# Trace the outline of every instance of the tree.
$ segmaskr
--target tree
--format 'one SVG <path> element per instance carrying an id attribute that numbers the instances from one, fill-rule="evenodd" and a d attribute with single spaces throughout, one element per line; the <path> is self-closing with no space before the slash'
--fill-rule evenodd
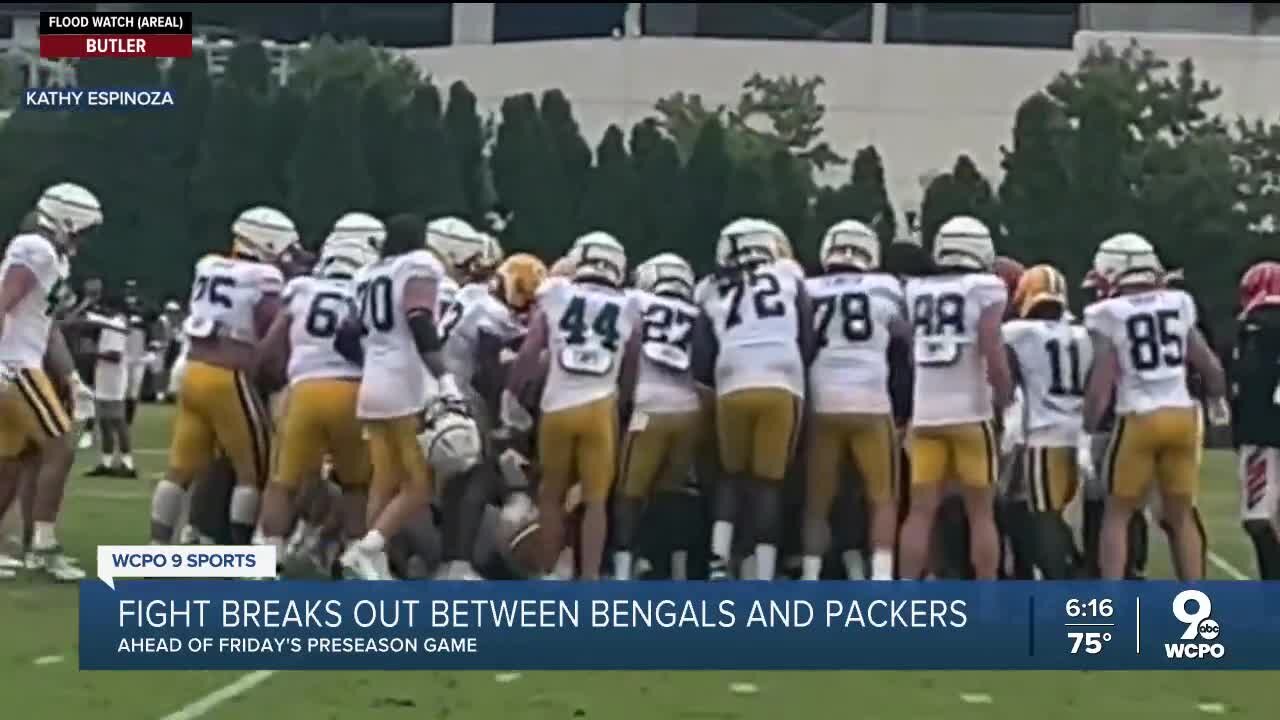
<path id="1" fill-rule="evenodd" d="M 1082 239 L 1075 236 L 1071 215 L 1075 210 L 1068 201 L 1072 187 L 1067 149 L 1073 144 L 1065 114 L 1046 94 L 1036 93 L 1021 104 L 1016 112 L 1012 147 L 1002 147 L 1004 178 L 998 191 L 1008 232 L 1002 252 L 1028 261 L 1051 260 L 1061 268 L 1066 255 L 1088 249 L 1078 246 Z M 1072 278 L 1080 271 L 1078 267 L 1071 267 Z"/>
<path id="2" fill-rule="evenodd" d="M 541 97 L 540 118 L 550 140 L 554 154 L 558 157 L 564 180 L 564 188 L 570 200 L 572 208 L 576 209 L 584 191 L 588 173 L 591 167 L 592 151 L 582 136 L 577 122 L 573 115 L 572 106 L 561 90 L 547 90 Z"/>
<path id="3" fill-rule="evenodd" d="M 591 169 L 578 215 L 577 232 L 581 234 L 595 230 L 602 230 L 610 233 L 623 243 L 631 257 L 641 257 L 650 249 L 642 246 L 642 233 L 635 201 L 636 179 L 628 156 L 622 131 L 615 125 L 610 125 L 597 148 L 595 165 Z"/>
<path id="4" fill-rule="evenodd" d="M 726 186 L 733 168 L 725 146 L 724 130 L 718 119 L 712 118 L 703 125 L 684 171 L 684 188 L 691 202 L 691 215 L 687 236 L 683 245 L 688 260 L 696 267 L 704 270 L 710 267 L 714 252 L 715 240 L 726 219 Z M 741 177 L 737 186 L 744 186 Z"/>
<path id="5" fill-rule="evenodd" d="M 770 159 L 767 171 L 767 214 L 787 235 L 797 253 L 804 257 L 812 257 L 817 254 L 809 248 L 810 215 L 807 168 L 803 159 L 794 157 L 784 149 L 778 148 Z"/>
<path id="6" fill-rule="evenodd" d="M 363 145 L 359 132 L 359 87 L 351 79 L 333 79 L 322 85 L 313 100 L 290 166 L 289 206 L 300 233 L 305 239 L 322 238 L 337 218 L 348 209 L 368 207 L 373 195 L 372 183 L 364 160 Z"/>
<path id="7" fill-rule="evenodd" d="M 989 182 L 983 177 L 970 157 L 962 154 L 957 159 L 951 171 L 938 176 L 926 188 L 921 209 L 921 233 L 927 248 L 931 248 L 935 236 L 941 225 L 951 218 L 960 215 L 968 215 L 983 221 L 991 230 L 999 245 L 999 223 L 997 202 Z"/>
<path id="8" fill-rule="evenodd" d="M 468 218 L 474 223 L 480 222 L 493 203 L 488 184 L 484 153 L 487 138 L 478 113 L 476 96 L 463 81 L 455 81 L 450 87 L 444 118 L 444 124 L 447 141 L 456 162 Z"/>
<path id="9" fill-rule="evenodd" d="M 423 184 L 420 195 L 406 197 L 402 200 L 403 206 L 417 208 L 429 218 L 451 215 L 465 215 L 467 209 L 456 164 L 444 130 L 442 118 L 442 105 L 438 89 L 433 84 L 425 83 L 418 87 L 408 108 L 406 146 L 409 150 L 404 157 L 416 166 L 401 172 L 401 176 L 417 177 Z"/>
<path id="10" fill-rule="evenodd" d="M 855 219 L 869 225 L 883 242 L 890 242 L 897 238 L 897 224 L 893 207 L 888 196 L 881 157 L 874 146 L 868 146 L 859 150 L 855 155 L 849 180 L 836 188 L 822 188 L 817 191 L 814 204 L 814 222 L 817 232 L 821 233 L 837 222 L 847 219 Z"/>
<path id="11" fill-rule="evenodd" d="M 554 152 L 547 132 L 541 121 L 533 95 L 527 92 L 504 99 L 500 112 L 501 119 L 490 161 L 495 184 L 499 196 L 513 217 L 504 232 L 504 238 L 509 246 L 551 257 L 562 255 L 572 242 L 573 218 L 570 214 L 571 204 L 564 181 L 562 166 Z"/>
<path id="12" fill-rule="evenodd" d="M 681 178 L 682 169 L 676 143 L 662 133 L 655 119 L 648 118 L 633 126 L 630 138 L 630 153 L 636 178 L 638 206 L 638 230 L 643 238 L 641 246 L 656 252 L 681 250 L 690 218 L 690 198 L 683 188 Z"/>

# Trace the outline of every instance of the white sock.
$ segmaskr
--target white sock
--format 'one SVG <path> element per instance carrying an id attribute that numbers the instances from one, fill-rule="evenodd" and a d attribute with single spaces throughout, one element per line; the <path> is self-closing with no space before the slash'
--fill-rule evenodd
<path id="1" fill-rule="evenodd" d="M 842 557 L 846 570 L 847 575 L 850 580 L 860 580 L 866 578 L 863 558 L 861 552 L 857 550 L 847 550 L 842 553 Z"/>
<path id="2" fill-rule="evenodd" d="M 185 489 L 169 480 L 165 479 L 158 482 L 153 492 L 151 512 L 151 518 L 154 523 L 169 528 L 175 528 L 182 513 L 187 494 Z M 167 542 L 172 538 L 163 538 Z"/>
<path id="3" fill-rule="evenodd" d="M 738 580 L 752 580 L 756 579 L 756 559 L 755 555 L 750 555 L 742 559 L 739 565 Z"/>
<path id="4" fill-rule="evenodd" d="M 894 559 L 892 550 L 882 548 L 873 550 L 871 557 L 871 579 L 879 581 L 893 579 L 893 571 Z"/>
<path id="5" fill-rule="evenodd" d="M 688 579 L 688 551 L 684 550 L 677 550 L 672 552 L 671 559 L 671 574 L 672 580 L 684 581 Z"/>
<path id="6" fill-rule="evenodd" d="M 731 551 L 734 528 L 733 523 L 725 521 L 717 521 L 713 523 L 711 542 L 711 550 L 716 559 L 728 560 Z"/>
<path id="7" fill-rule="evenodd" d="M 619 551 L 614 553 L 614 575 L 616 580 L 631 580 L 632 553 L 628 551 Z"/>
<path id="8" fill-rule="evenodd" d="M 769 581 L 775 580 L 777 553 L 776 545 L 760 543 L 762 544 L 757 544 L 755 553 L 756 561 L 756 578 L 760 580 Z"/>
<path id="9" fill-rule="evenodd" d="M 134 470 L 134 459 L 130 453 L 125 453 L 122 457 L 122 463 L 125 468 L 129 470 Z"/>
<path id="10" fill-rule="evenodd" d="M 237 485 L 233 490 L 231 495 L 228 518 L 231 523 L 242 525 L 253 525 L 257 522 L 261 496 L 260 490 L 255 486 Z"/>
<path id="11" fill-rule="evenodd" d="M 558 579 L 565 580 L 570 580 L 574 578 L 575 564 L 574 552 L 572 547 L 567 547 L 562 549 L 558 557 L 553 573 Z"/>
<path id="12" fill-rule="evenodd" d="M 33 530 L 32 547 L 37 550 L 48 549 L 57 546 L 56 529 L 56 523 L 35 521 L 33 525 Z"/>
<path id="13" fill-rule="evenodd" d="M 802 561 L 802 580 L 812 581 L 816 581 L 820 579 L 822 560 L 821 556 L 805 555 Z"/>
<path id="14" fill-rule="evenodd" d="M 372 528 L 359 542 L 361 549 L 375 553 L 381 552 L 385 549 L 386 540 L 380 531 Z"/>
<path id="15" fill-rule="evenodd" d="M 109 454 L 104 452 L 102 455 L 101 465 L 108 467 L 112 467 L 116 464 L 117 460 L 117 456 L 115 453 Z"/>

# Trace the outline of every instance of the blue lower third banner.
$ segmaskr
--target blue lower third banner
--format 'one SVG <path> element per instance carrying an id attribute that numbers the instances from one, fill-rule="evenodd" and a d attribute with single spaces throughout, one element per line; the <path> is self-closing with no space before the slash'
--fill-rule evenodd
<path id="1" fill-rule="evenodd" d="M 198 669 L 384 670 L 783 669 L 1280 669 L 1280 583 L 1241 582 L 1201 583 L 893 583 L 849 582 L 709 583 L 120 581 L 115 590 L 96 580 L 80 584 L 80 668 L 88 670 Z"/>

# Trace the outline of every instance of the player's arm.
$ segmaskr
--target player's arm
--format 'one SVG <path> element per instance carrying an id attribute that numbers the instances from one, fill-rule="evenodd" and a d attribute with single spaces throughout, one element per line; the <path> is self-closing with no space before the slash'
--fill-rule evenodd
<path id="1" fill-rule="evenodd" d="M 57 323 L 53 323 L 50 329 L 46 351 L 45 364 L 51 375 L 58 378 L 68 378 L 76 373 L 74 359 L 61 327 Z M 117 363 L 119 354 L 117 353 Z"/>
<path id="2" fill-rule="evenodd" d="M 1222 365 L 1203 333 L 1198 328 L 1192 327 L 1188 335 L 1188 360 L 1193 369 L 1199 373 L 1202 377 L 1207 396 L 1212 399 L 1220 399 L 1225 398 L 1227 393 L 1226 376 Z"/>
<path id="3" fill-rule="evenodd" d="M 435 318 L 438 290 L 438 282 L 433 276 L 423 274 L 409 278 L 404 287 L 402 300 L 407 322 L 416 347 L 426 367 L 441 383 L 443 394 L 458 396 L 458 390 L 451 376 L 447 372 L 442 358 L 443 339 Z"/>
<path id="4" fill-rule="evenodd" d="M 1092 332 L 1092 341 L 1094 352 L 1094 362 L 1089 374 L 1084 401 L 1084 425 L 1087 432 L 1096 434 L 1110 405 L 1116 380 L 1119 374 L 1119 358 L 1115 348 L 1108 338 L 1098 332 Z"/>
<path id="5" fill-rule="evenodd" d="M 641 323 L 637 323 L 633 329 L 624 346 L 619 373 L 619 403 L 623 420 L 629 418 L 638 379 L 640 350 L 642 342 L 643 330 Z"/>
<path id="6" fill-rule="evenodd" d="M 11 264 L 0 281 L 0 333 L 3 332 L 6 317 L 38 284 L 36 275 L 32 269 L 20 264 Z"/>
<path id="7" fill-rule="evenodd" d="M 700 394 L 707 395 L 713 391 L 715 383 L 714 379 L 718 353 L 718 342 L 711 319 L 704 310 L 697 318 L 691 340 L 691 362 L 692 376 L 699 387 Z"/>
<path id="8" fill-rule="evenodd" d="M 292 315 L 282 302 L 281 310 L 277 312 L 266 332 L 255 349 L 255 367 L 258 375 L 278 378 L 283 377 L 289 354 L 289 331 L 292 321 Z"/>
<path id="9" fill-rule="evenodd" d="M 102 328 L 102 335 L 95 354 L 95 358 L 100 361 L 116 364 L 124 361 L 122 342 L 117 341 L 115 335 L 119 331 L 116 326 L 109 325 Z M 51 346 L 52 348 L 52 332 L 51 334 Z M 108 337 L 110 341 L 104 342 Z"/>
<path id="10" fill-rule="evenodd" d="M 993 399 L 997 409 L 1001 410 L 1011 404 L 1013 392 L 1013 380 L 1001 328 L 1006 304 L 1005 300 L 999 300 L 983 308 L 978 321 L 978 342 L 979 350 L 986 362 L 987 378 L 993 392 Z"/>
<path id="11" fill-rule="evenodd" d="M 256 334 L 259 338 L 265 337 L 276 317 L 281 311 L 281 293 L 278 285 L 269 285 L 263 289 L 261 296 L 254 307 L 253 314 L 254 325 Z"/>
<path id="12" fill-rule="evenodd" d="M 798 323 L 798 333 L 797 340 L 803 361 L 806 367 L 812 364 L 818 349 L 816 330 L 813 323 L 813 303 L 803 282 L 797 282 L 796 307 Z"/>
<path id="13" fill-rule="evenodd" d="M 521 397 L 528 387 L 540 375 L 542 354 L 547 346 L 549 331 L 546 315 L 539 308 L 531 319 L 529 330 L 508 373 L 506 391 L 517 397 Z"/>

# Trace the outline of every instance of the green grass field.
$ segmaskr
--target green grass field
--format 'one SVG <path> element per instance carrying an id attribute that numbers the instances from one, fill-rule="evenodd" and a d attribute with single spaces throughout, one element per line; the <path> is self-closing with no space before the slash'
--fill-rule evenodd
<path id="1" fill-rule="evenodd" d="M 933 718 L 966 719 L 1145 718 L 1169 720 L 1217 715 L 1254 718 L 1275 717 L 1277 673 L 1213 672 L 1110 673 L 1088 672 L 795 672 L 526 673 L 515 677 L 481 673 L 405 672 L 82 672 L 77 669 L 77 588 L 55 585 L 39 576 L 0 584 L 0 694 L 7 707 L 27 718 L 116 720 L 258 720 L 351 720 L 405 718 L 436 720 L 558 719 L 563 718 L 730 720 L 773 720 L 795 712 L 797 717 L 926 720 Z M 61 532 L 64 543 L 92 571 L 95 545 L 145 541 L 151 484 L 163 465 L 168 413 L 151 409 L 142 414 L 137 434 L 144 480 L 86 479 L 79 475 L 96 461 L 96 454 L 84 453 L 69 489 Z M 1227 453 L 1209 453 L 1205 463 L 1203 507 L 1214 553 L 1210 569 L 1213 579 L 1230 579 L 1254 572 L 1249 545 L 1238 527 L 1233 458 Z M 1161 543 L 1153 549 L 1152 576 L 1169 577 L 1167 553 Z M 729 687 L 736 683 L 754 683 L 755 694 L 734 694 Z"/>

